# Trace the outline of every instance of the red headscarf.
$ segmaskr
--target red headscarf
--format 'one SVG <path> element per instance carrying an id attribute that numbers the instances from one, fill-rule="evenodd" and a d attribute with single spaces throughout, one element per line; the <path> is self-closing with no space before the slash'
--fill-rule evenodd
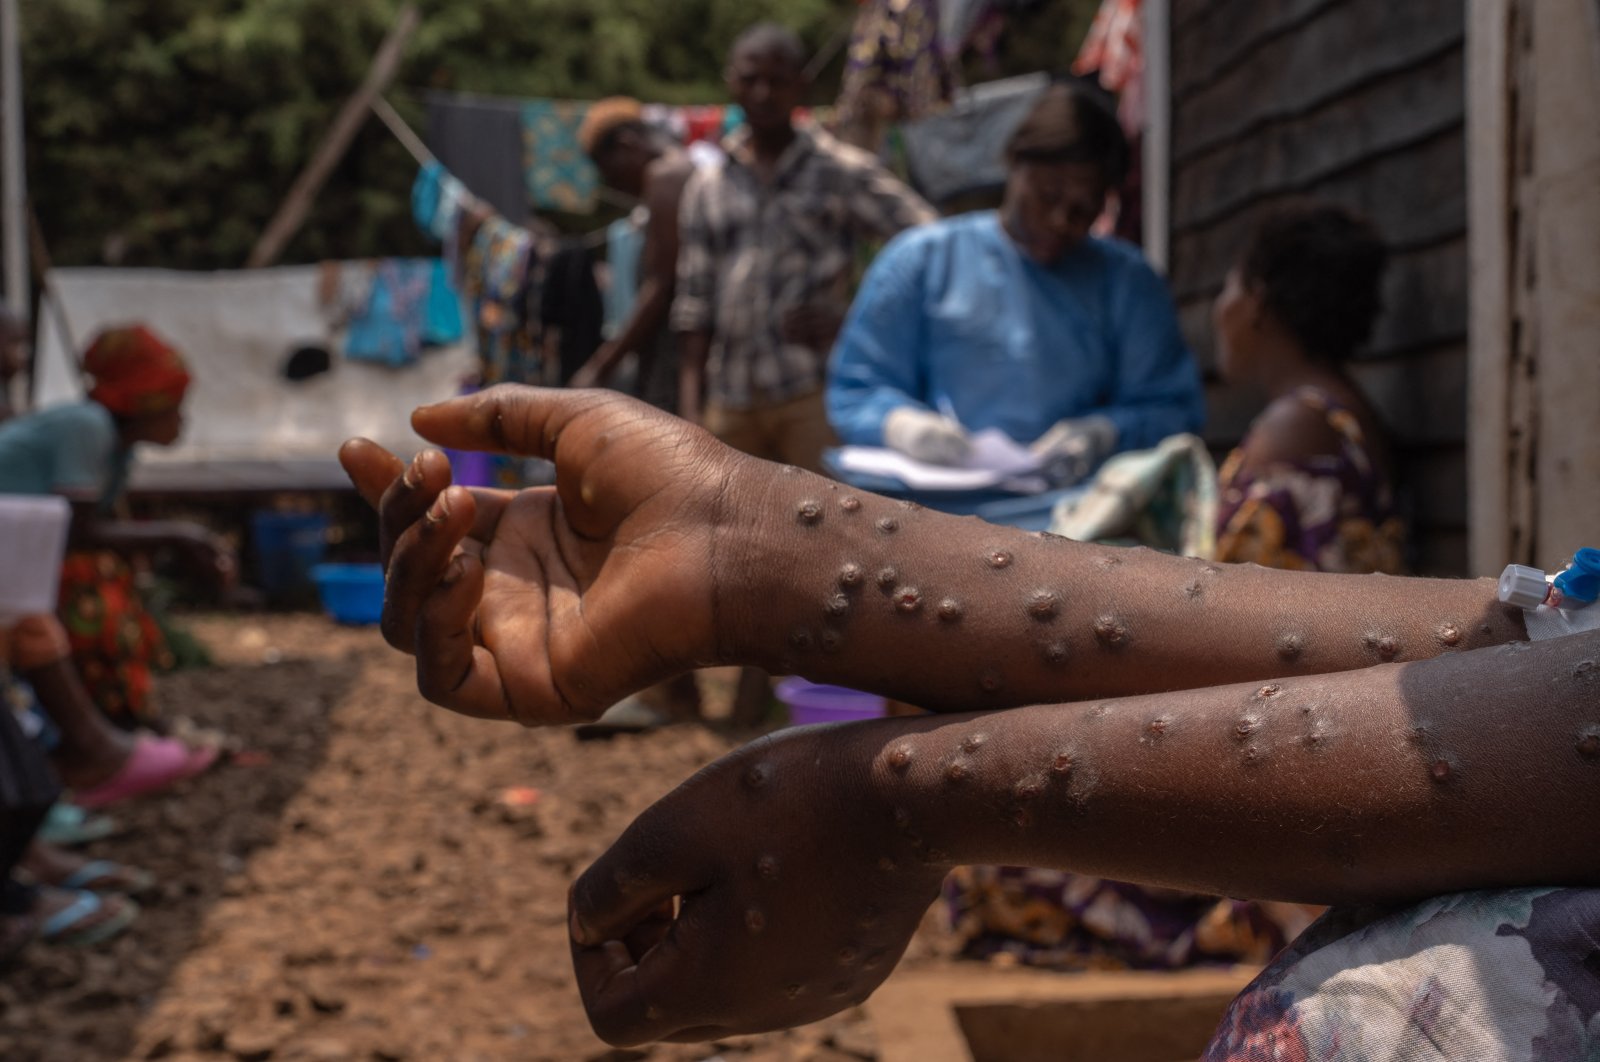
<path id="1" fill-rule="evenodd" d="M 84 368 L 95 383 L 88 396 L 115 414 L 127 417 L 165 414 L 177 409 L 182 402 L 190 382 L 190 376 L 180 354 L 142 324 L 103 331 L 93 342 L 85 355 Z"/>

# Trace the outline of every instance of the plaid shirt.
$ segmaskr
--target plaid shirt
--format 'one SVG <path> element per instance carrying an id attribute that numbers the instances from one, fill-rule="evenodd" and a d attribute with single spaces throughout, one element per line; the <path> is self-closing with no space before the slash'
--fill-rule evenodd
<path id="1" fill-rule="evenodd" d="M 935 220 L 934 210 L 866 154 L 817 131 L 797 130 L 796 140 L 779 160 L 773 185 L 764 187 L 753 169 L 748 130 L 735 135 L 728 141 L 728 161 L 720 168 L 696 172 L 687 185 L 681 207 L 679 277 L 671 324 L 676 332 L 709 332 L 712 336 L 707 373 L 708 401 L 727 409 L 747 409 L 779 404 L 822 389 L 828 352 L 785 341 L 782 322 L 789 311 L 808 305 L 831 307 L 842 316 L 849 306 L 851 277 L 862 245 L 870 240 L 887 240 L 904 229 Z"/>

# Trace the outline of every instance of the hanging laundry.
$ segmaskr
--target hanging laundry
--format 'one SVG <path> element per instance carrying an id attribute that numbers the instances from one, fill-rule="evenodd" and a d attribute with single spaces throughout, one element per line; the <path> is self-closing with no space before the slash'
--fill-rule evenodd
<path id="1" fill-rule="evenodd" d="M 345 355 L 353 360 L 378 363 L 397 368 L 415 364 L 425 347 L 446 345 L 460 341 L 464 332 L 457 295 L 451 285 L 444 262 L 438 259 L 388 259 L 380 261 L 373 271 L 370 295 L 365 310 L 350 321 L 345 343 Z"/>
<path id="2" fill-rule="evenodd" d="M 936 206 L 963 194 L 1004 188 L 1008 169 L 1004 156 L 1006 144 L 1052 81 L 1046 73 L 981 84 L 958 94 L 949 110 L 901 128 L 912 184 Z"/>
<path id="3" fill-rule="evenodd" d="M 704 142 L 719 144 L 723 138 L 726 119 L 726 108 L 721 106 L 692 106 L 684 109 L 685 120 L 687 132 L 685 142 L 689 144 Z"/>
<path id="4" fill-rule="evenodd" d="M 603 301 L 596 278 L 593 255 L 584 242 L 574 240 L 554 253 L 549 262 L 542 293 L 540 322 L 543 328 L 556 330 L 559 338 L 559 380 L 564 385 L 590 359 L 601 344 L 604 314 Z"/>
<path id="5" fill-rule="evenodd" d="M 941 45 L 946 56 L 952 58 L 959 57 L 973 37 L 983 17 L 991 6 L 992 0 L 939 0 L 940 29 Z"/>
<path id="6" fill-rule="evenodd" d="M 437 161 L 431 161 L 421 168 L 412 190 L 413 217 L 424 233 L 445 242 L 447 246 L 454 241 L 450 239 L 457 231 L 460 212 L 470 196 L 466 186 Z"/>
<path id="7" fill-rule="evenodd" d="M 436 93 L 428 96 L 428 145 L 443 167 L 460 180 L 469 191 L 507 218 L 522 219 L 528 215 L 528 191 L 525 173 L 522 107 L 519 101 Z"/>
<path id="8" fill-rule="evenodd" d="M 424 347 L 449 346 L 462 340 L 466 334 L 460 294 L 453 282 L 451 272 L 444 260 L 435 258 L 431 263 L 431 274 L 424 311 L 422 340 Z"/>
<path id="9" fill-rule="evenodd" d="M 1137 136 L 1144 122 L 1143 34 L 1139 0 L 1102 0 L 1101 6 L 1073 66 L 1073 72 L 1081 76 L 1094 74 L 1103 88 L 1119 96 L 1119 116 L 1127 136 Z"/>
<path id="10" fill-rule="evenodd" d="M 374 281 L 375 263 L 371 261 L 326 261 L 321 263 L 318 287 L 318 301 L 324 321 L 330 333 L 343 332 L 353 320 L 367 313 L 371 300 Z"/>
<path id="11" fill-rule="evenodd" d="M 642 120 L 648 125 L 668 135 L 677 143 L 686 143 L 688 136 L 688 126 L 684 108 L 665 104 L 645 104 L 642 111 Z"/>
<path id="12" fill-rule="evenodd" d="M 911 121 L 932 113 L 951 98 L 956 76 L 941 46 L 938 0 L 864 0 L 854 28 L 839 104 L 842 122 Z"/>
<path id="13" fill-rule="evenodd" d="M 538 290 L 542 258 L 536 251 L 534 235 L 496 215 L 477 228 L 462 264 L 462 287 L 472 309 L 485 385 L 510 382 L 538 382 L 537 336 L 528 312 L 530 293 Z"/>
<path id="14" fill-rule="evenodd" d="M 521 120 L 524 149 L 524 165 L 528 196 L 536 209 L 558 210 L 570 213 L 590 213 L 595 209 L 599 180 L 597 171 L 582 149 L 578 135 L 590 105 L 581 101 L 531 100 L 523 103 Z"/>

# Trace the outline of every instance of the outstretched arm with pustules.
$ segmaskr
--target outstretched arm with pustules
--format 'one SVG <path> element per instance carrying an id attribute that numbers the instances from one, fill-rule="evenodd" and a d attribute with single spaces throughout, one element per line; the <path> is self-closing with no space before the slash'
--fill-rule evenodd
<path id="1" fill-rule="evenodd" d="M 788 733 L 753 744 L 702 772 L 645 814 L 574 887 L 572 931 L 579 982 L 598 1032 L 615 1043 L 714 1037 L 811 1021 L 866 996 L 890 972 L 949 865 L 970 862 L 1029 864 L 1238 895 L 1325 902 L 1406 897 L 1468 887 L 1595 882 L 1600 873 L 1569 827 L 1594 815 L 1600 757 L 1600 646 L 1592 636 L 1529 647 L 1519 615 L 1497 606 L 1492 583 L 1294 575 L 1088 547 L 923 512 L 736 455 L 680 422 L 612 396 L 506 389 L 419 412 L 417 428 L 438 444 L 545 454 L 558 464 L 558 487 L 512 495 L 449 489 L 442 455 L 425 455 L 409 469 L 367 444 L 344 453 L 354 480 L 381 507 L 390 577 L 386 633 L 416 655 L 423 693 L 453 709 L 538 723 L 585 718 L 629 690 L 698 663 L 759 663 L 968 714 Z"/>
<path id="2" fill-rule="evenodd" d="M 891 972 L 951 866 L 974 863 L 1044 867 L 1222 895 L 1319 903 L 1399 901 L 1476 888 L 1600 884 L 1600 858 L 1581 840 L 1600 807 L 1600 634 L 1342 673 L 1122 699 L 782 732 L 741 749 L 697 775 L 643 814 L 575 885 L 571 899 L 573 950 L 580 989 L 597 1032 L 619 1046 L 664 1039 L 703 1040 L 792 1026 L 822 1018 L 865 999 Z"/>
<path id="3" fill-rule="evenodd" d="M 380 510 L 389 583 L 383 629 L 393 645 L 417 656 L 419 683 L 429 699 L 460 711 L 536 724 L 590 720 L 632 691 L 698 666 L 745 663 L 879 692 L 938 711 L 971 711 L 1341 671 L 1525 639 L 1520 613 L 1495 604 L 1493 583 L 1287 573 L 1073 543 L 919 509 L 738 454 L 699 429 L 620 395 L 507 387 L 417 411 L 413 423 L 424 437 L 443 446 L 544 456 L 557 464 L 558 485 L 513 494 L 453 488 L 443 454 L 425 451 L 409 468 L 371 443 L 351 442 L 341 454 L 354 482 Z"/>

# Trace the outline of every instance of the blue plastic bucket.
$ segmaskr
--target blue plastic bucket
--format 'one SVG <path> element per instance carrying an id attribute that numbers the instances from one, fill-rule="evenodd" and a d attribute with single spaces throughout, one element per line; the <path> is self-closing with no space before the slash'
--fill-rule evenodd
<path id="1" fill-rule="evenodd" d="M 779 683 L 777 690 L 778 699 L 788 707 L 792 724 L 798 726 L 859 721 L 881 718 L 887 714 L 887 703 L 883 697 L 839 687 L 814 684 L 799 678 L 788 678 Z"/>
<path id="2" fill-rule="evenodd" d="M 262 590 L 275 597 L 291 595 L 298 591 L 310 592 L 312 570 L 324 558 L 329 519 L 323 514 L 289 514 L 260 510 L 252 516 L 252 539 L 255 550 L 257 579 Z"/>
<path id="3" fill-rule="evenodd" d="M 313 575 L 325 610 L 339 623 L 355 626 L 375 625 L 381 619 L 384 596 L 384 574 L 382 566 L 377 564 L 330 564 L 314 567 Z"/>

